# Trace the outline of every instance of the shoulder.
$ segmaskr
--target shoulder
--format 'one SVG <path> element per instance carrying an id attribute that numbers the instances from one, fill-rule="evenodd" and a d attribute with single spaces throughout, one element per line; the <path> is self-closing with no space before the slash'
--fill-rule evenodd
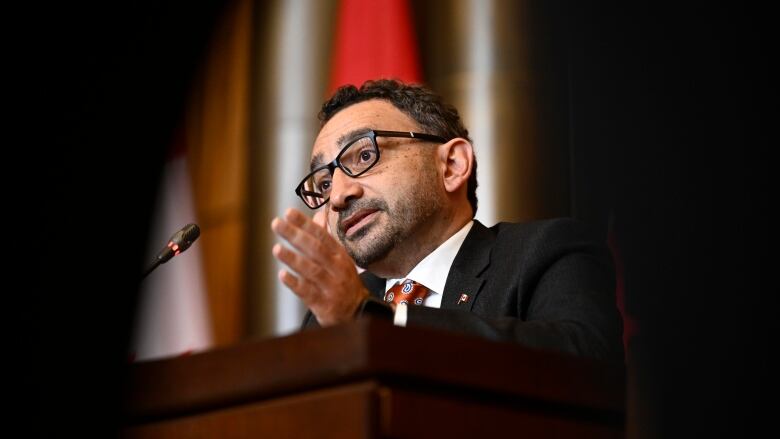
<path id="1" fill-rule="evenodd" d="M 571 218 L 555 218 L 523 223 L 499 223 L 488 229 L 495 235 L 495 243 L 493 251 L 494 257 L 500 258 L 519 259 L 527 262 L 527 258 L 536 259 L 556 259 L 568 253 L 591 253 L 602 254 L 606 248 L 606 237 L 600 237 L 595 228 L 584 222 Z"/>
<path id="2" fill-rule="evenodd" d="M 598 235 L 593 227 L 586 223 L 573 218 L 563 217 L 521 223 L 500 222 L 490 228 L 491 232 L 500 240 L 514 238 L 520 238 L 533 241 L 540 240 L 551 241 L 556 242 L 561 241 L 582 240 L 599 241 L 603 240 Z"/>

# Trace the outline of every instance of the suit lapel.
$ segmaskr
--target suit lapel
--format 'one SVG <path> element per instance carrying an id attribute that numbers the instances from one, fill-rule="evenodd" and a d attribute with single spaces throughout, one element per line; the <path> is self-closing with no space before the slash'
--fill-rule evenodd
<path id="1" fill-rule="evenodd" d="M 383 300 L 385 292 L 385 279 L 380 278 L 365 270 L 360 276 L 362 280 L 364 285 L 374 297 Z"/>
<path id="2" fill-rule="evenodd" d="M 496 237 L 483 225 L 476 220 L 472 227 L 457 254 L 450 269 L 445 286 L 441 305 L 441 309 L 450 309 L 471 310 L 476 299 L 485 281 L 480 276 L 489 264 L 491 251 Z"/>

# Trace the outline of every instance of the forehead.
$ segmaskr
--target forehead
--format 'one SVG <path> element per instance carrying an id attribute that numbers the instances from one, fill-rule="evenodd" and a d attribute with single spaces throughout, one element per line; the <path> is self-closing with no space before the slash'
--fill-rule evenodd
<path id="1" fill-rule="evenodd" d="M 312 159 L 316 156 L 333 157 L 337 154 L 344 142 L 349 139 L 343 137 L 358 130 L 370 129 L 403 131 L 420 131 L 419 126 L 414 120 L 387 101 L 375 99 L 358 103 L 345 108 L 334 115 L 321 129 L 315 141 L 312 151 Z"/>

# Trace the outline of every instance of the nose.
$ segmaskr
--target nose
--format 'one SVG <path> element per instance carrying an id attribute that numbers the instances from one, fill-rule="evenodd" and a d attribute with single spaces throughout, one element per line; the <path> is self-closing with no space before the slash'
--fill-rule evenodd
<path id="1" fill-rule="evenodd" d="M 362 187 L 357 180 L 346 175 L 341 169 L 338 168 L 334 170 L 332 178 L 332 184 L 330 196 L 330 205 L 333 210 L 338 211 L 347 207 L 352 199 L 360 198 L 363 194 Z"/>

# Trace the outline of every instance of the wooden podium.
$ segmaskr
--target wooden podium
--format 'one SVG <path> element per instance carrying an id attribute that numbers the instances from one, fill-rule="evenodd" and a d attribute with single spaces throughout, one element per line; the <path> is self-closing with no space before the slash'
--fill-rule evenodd
<path id="1" fill-rule="evenodd" d="M 514 344 L 490 342 L 476 338 L 425 329 L 393 327 L 389 322 L 366 319 L 344 325 L 298 333 L 286 337 L 255 341 L 183 357 L 135 364 L 129 373 L 122 438 L 373 438 L 500 437 L 623 438 L 625 423 L 625 374 L 623 366 L 529 349 Z"/>

